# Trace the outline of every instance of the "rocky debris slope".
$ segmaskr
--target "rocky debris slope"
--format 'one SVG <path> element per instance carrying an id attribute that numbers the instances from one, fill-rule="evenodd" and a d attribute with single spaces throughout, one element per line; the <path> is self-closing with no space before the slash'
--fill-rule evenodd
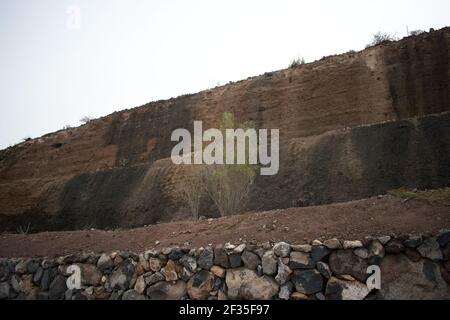
<path id="1" fill-rule="evenodd" d="M 237 245 L 230 244 L 196 249 L 175 247 L 149 251 L 139 254 L 127 252 L 114 252 L 110 254 L 85 254 L 65 256 L 54 259 L 40 258 L 18 259 L 1 259 L 0 264 L 0 299 L 55 299 L 78 300 L 82 299 L 163 300 L 191 299 L 196 300 L 234 299 L 331 300 L 396 299 L 450 299 L 450 231 L 443 231 L 434 236 L 411 235 L 393 238 L 389 236 L 367 239 L 363 241 L 345 241 L 330 239 L 323 242 L 316 240 L 309 244 L 293 245 L 283 242 L 258 246 L 244 243 Z M 67 289 L 68 267 L 75 264 L 81 269 L 81 290 Z M 379 266 L 381 271 L 381 288 L 377 290 L 367 285 L 369 266 Z"/>
<path id="2" fill-rule="evenodd" d="M 443 228 L 450 227 L 449 207 L 450 203 L 450 188 L 423 192 L 411 192 L 404 190 L 395 190 L 395 195 L 379 196 L 367 199 L 329 205 L 287 209 L 230 216 L 214 219 L 201 217 L 198 221 L 190 220 L 150 225 L 139 228 L 110 230 L 106 231 L 93 229 L 78 231 L 66 231 L 23 234 L 0 234 L 0 257 L 55 257 L 84 252 L 92 252 L 96 253 L 118 251 L 144 252 L 149 249 L 188 245 L 194 248 L 198 248 L 207 244 L 215 245 L 228 242 L 261 244 L 267 241 L 274 243 L 282 241 L 290 243 L 301 241 L 305 243 L 312 241 L 320 234 L 320 241 L 331 238 L 348 239 L 362 239 L 369 234 L 373 236 L 406 234 L 413 233 L 436 233 Z"/>

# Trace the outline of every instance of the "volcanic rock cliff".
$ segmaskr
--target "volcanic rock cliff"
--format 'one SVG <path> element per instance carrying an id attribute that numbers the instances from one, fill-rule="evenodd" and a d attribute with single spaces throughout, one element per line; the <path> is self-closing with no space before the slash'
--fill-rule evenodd
<path id="1" fill-rule="evenodd" d="M 173 185 L 182 175 L 181 169 L 170 162 L 170 153 L 174 143 L 169 140 L 172 130 L 179 128 L 192 129 L 194 120 L 203 120 L 205 128 L 217 126 L 223 111 L 233 112 L 239 122 L 253 120 L 258 128 L 280 128 L 280 173 L 275 176 L 258 177 L 250 200 L 249 211 L 328 203 L 358 199 L 380 194 L 399 187 L 436 188 L 450 185 L 450 55 L 450 27 L 369 48 L 361 52 L 328 57 L 316 62 L 266 74 L 195 94 L 151 103 L 134 109 L 118 112 L 76 128 L 64 130 L 25 142 L 0 152 L 0 229 L 15 231 L 22 226 L 30 226 L 32 231 L 77 229 L 89 227 L 102 228 L 127 227 L 186 218 L 189 213 L 177 199 Z M 218 215 L 206 200 L 202 205 L 201 214 L 208 216 Z"/>

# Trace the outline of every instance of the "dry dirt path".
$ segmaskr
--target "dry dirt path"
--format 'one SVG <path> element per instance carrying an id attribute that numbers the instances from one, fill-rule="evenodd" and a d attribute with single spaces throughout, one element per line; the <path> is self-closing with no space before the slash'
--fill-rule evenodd
<path id="1" fill-rule="evenodd" d="M 128 230 L 102 231 L 49 232 L 29 235 L 15 234 L 0 234 L 0 257 L 16 257 L 55 256 L 78 253 L 84 251 L 92 251 L 97 253 L 124 250 L 138 252 L 157 247 L 164 247 L 177 245 L 182 246 L 189 241 L 189 246 L 196 247 L 229 242 L 248 241 L 262 242 L 283 240 L 294 244 L 309 241 L 335 237 L 352 240 L 362 240 L 367 236 L 378 236 L 395 234 L 400 235 L 417 232 L 424 233 L 433 232 L 450 227 L 450 207 L 443 205 L 432 205 L 425 202 L 414 200 L 408 201 L 392 196 L 386 196 L 382 198 L 374 198 L 337 204 L 304 208 L 294 208 L 270 211 L 196 222 L 176 222 L 156 225 Z"/>

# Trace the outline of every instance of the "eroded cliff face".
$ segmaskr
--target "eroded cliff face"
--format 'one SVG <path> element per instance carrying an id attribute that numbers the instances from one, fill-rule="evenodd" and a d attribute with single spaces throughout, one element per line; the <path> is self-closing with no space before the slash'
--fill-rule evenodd
<path id="1" fill-rule="evenodd" d="M 186 218 L 188 212 L 179 202 L 174 191 L 174 182 L 182 177 L 181 169 L 173 165 L 168 157 L 174 144 L 170 140 L 171 131 L 178 128 L 193 129 L 193 120 L 202 120 L 205 128 L 217 126 L 223 111 L 234 112 L 238 122 L 253 120 L 258 128 L 280 128 L 280 173 L 273 177 L 258 177 L 248 210 L 259 210 L 351 200 L 376 195 L 401 186 L 424 188 L 450 186 L 450 115 L 449 58 L 450 32 L 448 28 L 367 49 L 361 52 L 329 57 L 313 63 L 263 75 L 196 94 L 150 103 L 141 107 L 116 113 L 77 128 L 61 131 L 0 151 L 0 229 L 14 231 L 20 226 L 30 224 L 33 231 L 62 229 L 127 227 Z M 202 214 L 207 216 L 217 214 L 206 200 L 202 205 Z"/>

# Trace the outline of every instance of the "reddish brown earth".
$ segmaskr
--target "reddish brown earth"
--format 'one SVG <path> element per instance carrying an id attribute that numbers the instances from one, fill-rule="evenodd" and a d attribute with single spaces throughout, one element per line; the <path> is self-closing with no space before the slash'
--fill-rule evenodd
<path id="1" fill-rule="evenodd" d="M 278 241 L 282 240 L 292 243 L 303 243 L 317 239 L 337 237 L 342 239 L 361 240 L 368 236 L 399 235 L 434 232 L 450 227 L 450 204 L 432 204 L 417 200 L 407 200 L 391 196 L 381 197 L 330 205 L 302 208 L 294 208 L 249 214 L 196 222 L 174 222 L 127 230 L 101 231 L 48 232 L 36 234 L 4 234 L 0 236 L 0 257 L 10 257 L 57 256 L 89 251 L 98 253 L 125 250 L 140 252 L 153 248 L 160 248 L 177 245 L 184 246 L 189 242 L 189 247 L 196 247 L 222 243 L 243 241 L 252 242 Z"/>

